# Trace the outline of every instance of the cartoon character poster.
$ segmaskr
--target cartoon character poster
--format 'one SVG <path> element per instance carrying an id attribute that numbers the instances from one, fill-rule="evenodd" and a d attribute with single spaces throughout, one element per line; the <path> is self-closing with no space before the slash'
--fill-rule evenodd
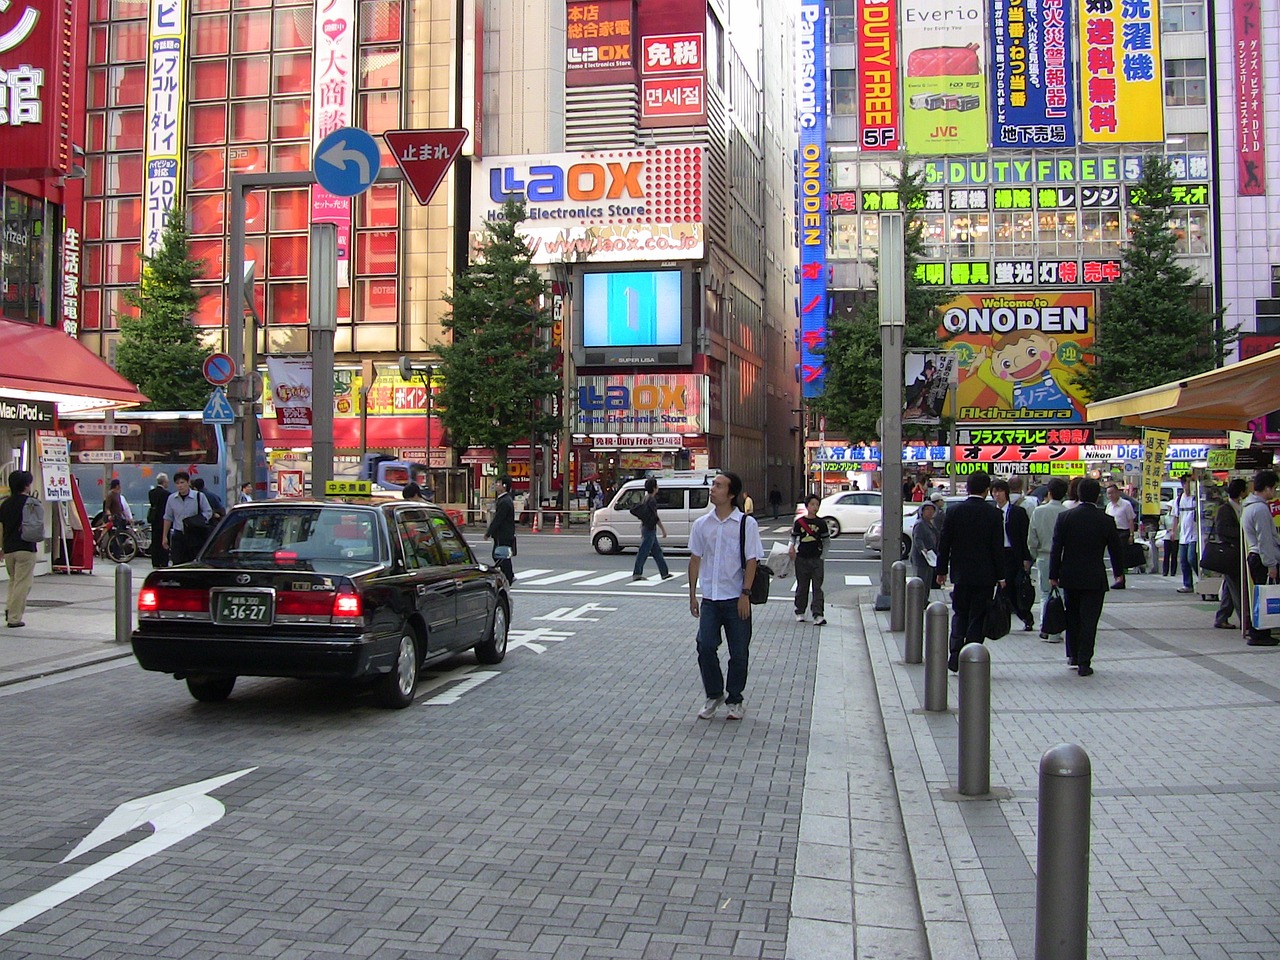
<path id="1" fill-rule="evenodd" d="M 957 417 L 958 422 L 1032 422 L 1062 424 L 1083 422 L 1087 395 L 1073 382 L 1095 333 L 1095 297 L 1091 292 L 969 294 L 960 296 L 945 307 L 939 337 L 955 355 L 958 370 Z"/>

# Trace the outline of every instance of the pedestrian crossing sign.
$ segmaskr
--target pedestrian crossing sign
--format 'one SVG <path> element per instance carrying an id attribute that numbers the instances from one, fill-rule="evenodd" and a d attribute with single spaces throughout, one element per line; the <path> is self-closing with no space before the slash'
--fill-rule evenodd
<path id="1" fill-rule="evenodd" d="M 224 391 L 221 387 L 214 387 L 209 400 L 204 408 L 202 419 L 205 424 L 231 424 L 235 422 L 235 416 Z"/>

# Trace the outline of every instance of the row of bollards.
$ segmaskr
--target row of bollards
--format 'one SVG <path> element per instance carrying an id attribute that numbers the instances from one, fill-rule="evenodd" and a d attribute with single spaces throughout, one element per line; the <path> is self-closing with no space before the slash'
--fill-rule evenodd
<path id="1" fill-rule="evenodd" d="M 1035 960 L 1085 960 L 1087 953 L 1088 881 L 1091 789 L 1091 765 L 1086 751 L 1076 744 L 1061 744 L 1045 752 L 1040 761 L 1036 904 Z M 925 711 L 946 712 L 949 648 L 949 610 L 940 600 L 925 606 L 928 589 L 920 578 L 907 578 L 907 565 L 900 560 L 891 565 L 890 631 L 904 633 L 904 661 L 909 664 L 925 663 Z M 968 643 L 959 652 L 958 733 L 958 794 L 969 798 L 990 795 L 991 652 L 981 643 Z"/>

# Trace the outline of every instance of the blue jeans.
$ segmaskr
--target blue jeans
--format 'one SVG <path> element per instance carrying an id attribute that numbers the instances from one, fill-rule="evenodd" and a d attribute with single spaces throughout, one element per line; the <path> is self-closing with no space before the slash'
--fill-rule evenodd
<path id="1" fill-rule="evenodd" d="M 1198 542 L 1179 542 L 1178 548 L 1179 552 L 1179 563 L 1182 569 L 1184 587 L 1190 590 L 1193 586 L 1193 572 L 1198 573 Z"/>
<path id="2" fill-rule="evenodd" d="M 652 554 L 660 574 L 666 578 L 670 573 L 661 547 L 658 541 L 657 528 L 650 530 L 642 527 L 642 537 L 633 571 L 633 576 L 641 576 L 647 558 Z"/>
<path id="3" fill-rule="evenodd" d="M 742 702 L 748 671 L 749 648 L 752 626 L 750 621 L 739 618 L 737 610 L 738 599 L 712 600 L 702 599 L 700 607 L 699 626 L 696 644 L 699 667 L 707 698 L 715 698 L 727 693 L 727 702 L 731 704 Z M 728 645 L 729 657 L 727 687 L 718 656 L 722 628 Z"/>

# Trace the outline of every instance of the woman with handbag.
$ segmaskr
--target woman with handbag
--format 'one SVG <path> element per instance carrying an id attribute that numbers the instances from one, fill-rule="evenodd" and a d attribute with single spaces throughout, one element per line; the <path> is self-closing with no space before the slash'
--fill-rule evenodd
<path id="1" fill-rule="evenodd" d="M 1238 478 L 1231 481 L 1227 488 L 1228 499 L 1219 506 L 1214 518 L 1210 538 L 1205 547 L 1200 566 L 1223 574 L 1223 584 L 1219 606 L 1215 614 L 1214 627 L 1221 629 L 1236 629 L 1229 621 L 1232 611 L 1242 611 L 1241 598 L 1241 532 L 1240 519 L 1241 503 L 1248 487 L 1246 480 Z"/>

